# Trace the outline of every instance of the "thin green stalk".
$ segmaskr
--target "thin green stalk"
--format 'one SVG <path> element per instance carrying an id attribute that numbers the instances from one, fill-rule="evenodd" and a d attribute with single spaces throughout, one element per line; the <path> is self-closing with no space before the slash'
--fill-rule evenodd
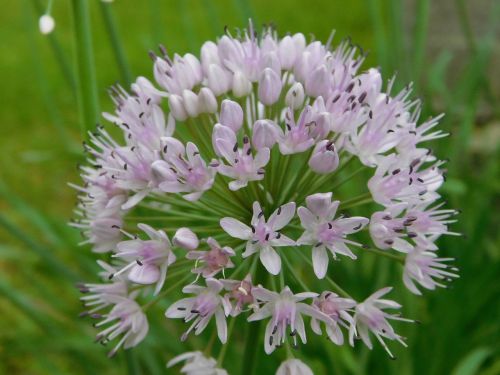
<path id="1" fill-rule="evenodd" d="M 64 53 L 60 43 L 56 35 L 57 34 L 53 32 L 47 35 L 46 35 L 55 58 L 60 68 L 63 75 L 71 89 L 73 93 L 76 91 L 76 83 L 73 70 L 72 71 L 71 65 L 68 59 Z M 39 17 L 45 13 L 44 5 L 43 7 L 41 0 L 31 0 L 36 12 L 36 15 Z"/>
<path id="2" fill-rule="evenodd" d="M 110 41 L 114 54 L 122 79 L 126 86 L 130 86 L 132 79 L 132 75 L 121 40 L 120 38 L 112 8 L 113 4 L 103 1 L 99 1 L 101 11 L 104 21 L 105 25 Z"/>
<path id="3" fill-rule="evenodd" d="M 78 74 L 78 89 L 77 94 L 80 116 L 80 123 L 83 138 L 87 138 L 87 132 L 95 127 L 99 117 L 99 111 L 96 76 L 95 72 L 93 52 L 89 8 L 89 2 L 86 0 L 72 0 L 74 30 L 75 38 L 76 58 L 76 62 Z"/>
<path id="4" fill-rule="evenodd" d="M 124 352 L 124 353 L 127 370 L 127 374 L 130 375 L 137 375 L 141 374 L 138 361 L 137 362 L 136 353 L 132 350 L 128 350 Z"/>
<path id="5" fill-rule="evenodd" d="M 422 70 L 423 66 L 423 62 L 425 55 L 427 36 L 429 18 L 429 14 L 430 0 L 421 0 L 417 2 L 417 9 L 415 23 L 414 47 L 413 70 L 413 77 L 417 86 L 420 80 L 420 74 Z"/>
<path id="6" fill-rule="evenodd" d="M 339 293 L 339 294 L 349 298 L 352 298 L 349 294 L 327 275 L 325 278 L 328 281 L 335 291 Z M 301 256 L 306 262 L 308 264 L 312 267 L 312 262 L 303 252 L 299 250 L 298 252 Z"/>
<path id="7" fill-rule="evenodd" d="M 217 364 L 220 368 L 222 365 L 227 351 L 228 345 L 227 341 L 226 343 L 222 345 L 220 352 L 217 359 Z M 228 342 L 230 338 L 235 325 L 236 319 L 236 317 L 232 317 L 232 318 L 229 324 L 227 336 Z"/>

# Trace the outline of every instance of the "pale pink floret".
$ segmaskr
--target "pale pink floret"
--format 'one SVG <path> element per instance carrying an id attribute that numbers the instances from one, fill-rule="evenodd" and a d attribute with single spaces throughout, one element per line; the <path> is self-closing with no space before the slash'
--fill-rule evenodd
<path id="1" fill-rule="evenodd" d="M 188 252 L 186 256 L 187 259 L 196 260 L 196 265 L 192 271 L 193 273 L 202 274 L 205 278 L 214 276 L 227 268 L 233 268 L 234 264 L 230 258 L 236 254 L 233 249 L 227 246 L 221 247 L 215 239 L 210 237 L 206 240 L 211 250 L 207 251 L 199 251 L 193 250 Z"/>
<path id="2" fill-rule="evenodd" d="M 303 343 L 307 343 L 304 321 L 302 315 L 306 315 L 330 324 L 331 320 L 328 316 L 301 301 L 316 297 L 317 293 L 299 293 L 294 295 L 287 286 L 279 293 L 271 291 L 259 286 L 252 289 L 254 298 L 264 304 L 256 312 L 249 316 L 248 321 L 256 321 L 271 318 L 266 326 L 265 333 L 264 344 L 265 352 L 269 354 L 274 351 L 276 347 L 282 345 L 289 335 L 293 340 L 294 346 L 297 346 L 297 334 Z"/>
<path id="3" fill-rule="evenodd" d="M 236 219 L 227 217 L 221 219 L 220 225 L 230 236 L 247 241 L 246 249 L 242 257 L 247 257 L 258 252 L 261 261 L 264 266 L 271 274 L 275 275 L 279 273 L 281 269 L 281 258 L 273 247 L 288 246 L 296 245 L 294 241 L 279 232 L 282 229 L 291 221 L 295 213 L 295 202 L 290 202 L 276 209 L 266 222 L 265 217 L 259 202 L 254 202 L 253 207 L 253 215 L 250 227 Z"/>
<path id="4" fill-rule="evenodd" d="M 127 271 L 128 279 L 134 283 L 147 285 L 156 284 L 154 294 L 157 294 L 161 289 L 165 281 L 168 267 L 177 260 L 171 249 L 171 244 L 169 239 L 163 230 L 156 230 L 145 224 L 138 224 L 138 227 L 148 235 L 149 240 L 134 239 L 117 243 L 117 250 L 114 256 L 129 263 L 119 271 L 112 276 L 116 276 Z"/>
<path id="5" fill-rule="evenodd" d="M 373 197 L 374 201 L 385 206 L 400 202 L 416 203 L 436 200 L 439 196 L 436 191 L 444 181 L 443 172 L 439 167 L 445 162 L 437 162 L 427 168 L 422 168 L 425 159 L 417 158 L 408 163 L 405 156 L 391 154 L 383 159 L 378 166 L 374 176 L 368 182 L 368 187 Z"/>
<path id="6" fill-rule="evenodd" d="M 297 211 L 302 226 L 305 230 L 301 236 L 297 241 L 297 245 L 313 245 L 312 250 L 312 255 L 313 265 L 315 273 L 318 278 L 324 278 L 327 271 L 329 261 L 327 248 L 335 259 L 338 253 L 356 260 L 356 257 L 352 252 L 347 245 L 361 246 L 361 244 L 347 239 L 347 235 L 358 232 L 368 224 L 368 219 L 363 217 L 353 217 L 345 218 L 341 216 L 335 220 L 336 214 L 340 201 L 332 201 L 332 193 L 317 193 L 306 198 L 306 207 L 299 207 Z"/>
<path id="7" fill-rule="evenodd" d="M 108 354 L 111 358 L 118 350 L 122 346 L 126 349 L 136 346 L 146 337 L 149 327 L 147 319 L 140 306 L 132 299 L 113 295 L 112 299 L 114 306 L 108 314 L 103 315 L 103 320 L 95 324 L 96 328 L 106 325 L 110 325 L 97 334 L 96 339 L 104 343 L 113 340 L 121 335 L 122 337 L 113 349 Z"/>
<path id="8" fill-rule="evenodd" d="M 265 171 L 264 168 L 270 160 L 270 150 L 264 147 L 257 150 L 255 157 L 253 156 L 249 138 L 245 136 L 243 139 L 243 147 L 239 149 L 238 145 L 236 135 L 231 129 L 220 124 L 215 124 L 213 132 L 213 138 L 214 150 L 225 159 L 227 165 L 221 162 L 213 161 L 211 165 L 217 166 L 218 173 L 233 179 L 229 184 L 230 190 L 238 190 L 248 185 L 248 182 L 263 180 Z"/>
<path id="9" fill-rule="evenodd" d="M 331 324 L 325 323 L 326 332 L 328 336 L 335 344 L 340 345 L 344 344 L 344 339 L 341 327 L 348 329 L 355 323 L 350 313 L 356 305 L 355 301 L 349 298 L 342 298 L 332 292 L 326 291 L 314 299 L 312 304 L 313 308 L 317 309 L 332 319 Z M 317 334 L 321 335 L 322 333 L 320 322 L 316 319 L 312 317 L 311 322 L 311 329 Z"/>
<path id="10" fill-rule="evenodd" d="M 428 251 L 420 247 L 416 247 L 406 256 L 403 277 L 403 281 L 406 287 L 412 292 L 418 295 L 422 294 L 417 287 L 416 283 L 429 290 L 434 290 L 438 287 L 446 287 L 445 282 L 449 282 L 458 277 L 457 273 L 458 269 L 445 263 L 455 260 L 452 258 L 441 258 L 433 251 Z"/>
<path id="11" fill-rule="evenodd" d="M 197 295 L 194 297 L 184 298 L 173 304 L 168 308 L 165 314 L 167 318 L 183 318 L 185 322 L 192 322 L 190 328 L 182 335 L 181 339 L 185 340 L 191 331 L 194 331 L 196 335 L 200 334 L 207 326 L 213 316 L 215 316 L 218 336 L 222 343 L 227 342 L 227 329 L 226 316 L 228 316 L 231 310 L 231 305 L 224 300 L 220 293 L 223 288 L 223 284 L 219 281 L 213 278 L 206 278 L 206 287 L 195 285 L 188 285 L 183 288 L 183 293 L 189 293 Z"/>
<path id="12" fill-rule="evenodd" d="M 371 218 L 370 225 L 370 234 L 377 247 L 381 249 L 385 249 L 392 248 L 399 251 L 407 253 L 411 251 L 415 245 L 422 246 L 429 250 L 437 250 L 437 246 L 434 243 L 437 238 L 443 234 L 454 235 L 460 235 L 460 233 L 452 232 L 448 230 L 448 224 L 454 223 L 457 220 L 447 220 L 458 213 L 456 210 L 448 209 L 440 209 L 444 203 L 430 207 L 435 202 L 424 202 L 417 204 L 397 203 L 388 207 L 383 211 L 374 213 Z"/>
<path id="13" fill-rule="evenodd" d="M 229 292 L 224 297 L 228 303 L 232 305 L 231 316 L 236 316 L 247 309 L 251 308 L 254 304 L 255 300 L 253 296 L 252 291 L 254 287 L 252 283 L 252 279 L 250 273 L 242 280 L 228 280 L 224 279 L 220 280 L 223 284 L 225 289 Z"/>
<path id="14" fill-rule="evenodd" d="M 197 351 L 193 352 L 189 352 L 183 353 L 175 357 L 166 364 L 168 368 L 172 367 L 182 362 L 186 362 L 180 370 L 181 373 L 188 375 L 228 375 L 227 371 L 223 369 L 217 367 L 217 362 L 214 358 L 206 357 L 201 351 Z"/>
<path id="15" fill-rule="evenodd" d="M 183 198 L 189 201 L 195 201 L 199 199 L 203 193 L 211 188 L 214 182 L 216 171 L 213 167 L 208 167 L 201 156 L 197 146 L 189 141 L 185 146 L 175 138 L 169 137 L 162 138 L 163 150 L 163 160 L 159 160 L 153 163 L 152 167 L 159 181 L 159 190 L 170 193 L 184 193 Z"/>
<path id="16" fill-rule="evenodd" d="M 412 320 L 401 318 L 399 314 L 390 314 L 384 311 L 386 309 L 400 309 L 401 305 L 391 300 L 380 298 L 391 291 L 393 287 L 386 287 L 374 293 L 361 303 L 358 304 L 355 309 L 354 322 L 349 331 L 349 341 L 352 346 L 354 345 L 354 338 L 357 334 L 369 349 L 373 348 L 369 333 L 372 332 L 391 357 L 394 358 L 383 339 L 396 340 L 406 347 L 403 337 L 399 336 L 390 325 L 389 320 L 395 320 L 409 322 L 413 322 Z"/>

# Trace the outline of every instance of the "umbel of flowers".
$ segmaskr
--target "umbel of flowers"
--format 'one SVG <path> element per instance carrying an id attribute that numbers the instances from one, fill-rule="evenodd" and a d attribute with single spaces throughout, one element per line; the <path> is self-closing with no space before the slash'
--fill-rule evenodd
<path id="1" fill-rule="evenodd" d="M 287 360 L 277 370 L 278 374 L 311 374 L 309 367 L 295 357 L 290 347 L 299 347 L 317 335 L 326 335 L 334 345 L 352 344 L 358 338 L 371 349 L 374 339 L 392 356 L 386 342 L 395 340 L 405 346 L 405 341 L 391 325 L 394 321 L 412 322 L 399 314 L 400 304 L 387 298 L 392 286 L 367 291 L 356 298 L 332 279 L 331 260 L 340 260 L 336 268 L 373 253 L 402 263 L 403 284 L 413 293 L 445 286 L 458 272 L 447 263 L 452 259 L 439 257 L 436 241 L 440 236 L 457 234 L 447 229 L 457 211 L 445 208 L 437 189 L 443 184 L 444 162 L 432 155 L 427 143 L 447 135 L 436 128 L 440 116 L 421 122 L 419 101 L 411 99 L 411 85 L 396 93 L 391 79 L 385 85 L 378 69 L 361 69 L 364 55 L 347 40 L 335 47 L 329 42 L 309 41 L 300 33 L 279 38 L 275 31 L 266 27 L 259 35 L 250 22 L 249 28 L 203 44 L 199 56 L 170 54 L 161 46 L 159 55 L 152 52 L 154 82 L 139 76 L 128 92 L 118 85 L 109 89 L 116 110 L 103 116 L 112 125 L 100 126 L 85 145 L 89 163 L 80 168 L 84 186 L 74 186 L 80 193 L 73 226 L 81 230 L 87 244 L 107 261 L 99 261 L 102 282 L 81 285 L 86 315 L 97 320 L 97 342 L 115 341 L 111 353 L 138 345 L 148 334 L 148 315 L 158 310 L 150 308 L 160 301 L 170 301 L 164 319 L 178 319 L 179 340 L 211 330 L 223 345 L 219 353 L 211 353 L 212 346 L 178 356 L 170 365 L 186 361 L 180 372 L 188 374 L 226 374 L 222 367 L 227 343 L 246 330 L 233 331 L 234 322 L 265 329 L 262 349 L 269 355 L 284 346 Z"/>

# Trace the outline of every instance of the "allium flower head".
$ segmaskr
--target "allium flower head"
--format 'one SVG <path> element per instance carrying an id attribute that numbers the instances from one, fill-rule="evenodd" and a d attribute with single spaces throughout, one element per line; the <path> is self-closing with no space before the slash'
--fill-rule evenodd
<path id="1" fill-rule="evenodd" d="M 379 69 L 361 67 L 366 55 L 346 39 L 337 45 L 309 39 L 301 33 L 280 37 L 275 29 L 255 30 L 251 22 L 246 30 L 226 31 L 218 40 L 204 42 L 198 53 L 173 54 L 161 45 L 158 52 L 151 52 L 153 81 L 141 76 L 128 89 L 115 84 L 109 91 L 115 108 L 102 116 L 118 130 L 118 135 L 100 124 L 83 145 L 89 162 L 80 168 L 83 186 L 71 185 L 80 194 L 72 226 L 82 231 L 84 244 L 112 260 L 111 264 L 101 262 L 103 282 L 79 284 L 85 309 L 82 316 L 100 320 L 98 339 L 104 341 L 120 338 L 115 348 L 137 346 L 148 330 L 147 315 L 157 314 L 163 300 L 169 304 L 165 317 L 183 319 L 189 326 L 183 331 L 171 322 L 169 335 L 187 340 L 191 332 L 206 336 L 205 328 L 215 319 L 215 330 L 222 344 L 247 331 L 259 338 L 259 320 L 266 320 L 264 349 L 269 355 L 279 347 L 306 343 L 307 330 L 326 335 L 337 345 L 345 344 L 344 333 L 348 331 L 351 345 L 357 336 L 371 349 L 373 335 L 390 354 L 386 339 L 405 343 L 390 322 L 409 320 L 387 311 L 401 307 L 397 302 L 382 298 L 392 287 L 364 293 L 371 296 L 359 304 L 348 289 L 358 277 L 359 257 L 382 256 L 396 262 L 403 275 L 403 285 L 416 294 L 419 286 L 432 290 L 457 276 L 457 269 L 444 265 L 451 259 L 439 257 L 437 239 L 445 235 L 459 235 L 451 230 L 457 211 L 444 207 L 438 190 L 444 182 L 445 164 L 429 151 L 428 143 L 447 134 L 438 129 L 439 116 L 420 122 L 421 102 L 413 99 L 411 84 L 396 92 L 394 77 L 386 85 Z M 226 352 L 222 349 L 217 362 L 207 356 L 212 347 L 208 345 L 206 354 L 192 352 L 181 355 L 168 364 L 187 361 L 181 371 L 187 374 L 226 374 L 220 367 Z M 310 369 L 300 361 L 289 358 L 278 368 L 278 374 L 311 374 Z M 235 319 L 256 329 L 234 329 Z M 347 282 L 345 288 L 336 282 L 339 269 Z M 334 268 L 329 266 L 330 258 L 341 260 Z M 192 295 L 180 298 L 180 291 Z"/>

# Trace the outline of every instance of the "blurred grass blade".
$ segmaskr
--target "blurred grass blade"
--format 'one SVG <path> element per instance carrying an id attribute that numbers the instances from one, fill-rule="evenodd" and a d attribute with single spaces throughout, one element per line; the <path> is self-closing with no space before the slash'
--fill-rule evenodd
<path id="1" fill-rule="evenodd" d="M 368 9 L 371 21 L 373 26 L 373 30 L 375 37 L 376 48 L 377 56 L 377 60 L 383 71 L 383 72 L 387 73 L 387 71 L 392 69 L 389 65 L 387 50 L 387 40 L 382 13 L 382 7 L 377 0 L 367 0 L 368 4 Z"/>
<path id="2" fill-rule="evenodd" d="M 31 299 L 15 288 L 10 285 L 6 280 L 0 277 L 0 294 L 8 300 L 34 322 L 47 332 L 54 332 L 54 327 L 50 320 L 45 319 L 44 314 L 41 314 L 39 308 L 33 305 Z"/>
<path id="3" fill-rule="evenodd" d="M 113 4 L 103 1 L 99 1 L 101 11 L 114 54 L 117 64 L 119 68 L 122 79 L 127 88 L 129 87 L 132 81 L 132 75 L 118 30 L 112 8 Z"/>
<path id="4" fill-rule="evenodd" d="M 37 227 L 46 237 L 50 243 L 59 246 L 63 245 L 63 242 L 55 230 L 51 226 L 46 218 L 15 194 L 2 182 L 0 182 L 0 196 L 7 202 L 19 213 Z"/>
<path id="5" fill-rule="evenodd" d="M 418 87 L 421 81 L 421 74 L 423 66 L 425 54 L 429 19 L 429 14 L 430 0 L 418 0 L 416 6 L 417 8 L 416 13 L 414 37 L 413 47 L 414 51 L 413 60 L 413 68 L 412 75 L 416 86 L 416 91 L 418 91 Z"/>
<path id="6" fill-rule="evenodd" d="M 492 349 L 486 347 L 482 347 L 476 349 L 470 353 L 461 361 L 457 365 L 451 375 L 472 375 L 477 374 L 479 369 L 484 361 L 489 357 L 492 352 Z"/>
<path id="7" fill-rule="evenodd" d="M 55 272 L 75 282 L 78 278 L 77 274 L 72 271 L 61 262 L 54 254 L 51 250 L 41 245 L 8 219 L 2 215 L 0 215 L 0 226 L 4 228 L 8 233 L 22 242 L 29 248 L 40 256 L 46 263 L 45 265 L 50 267 Z"/>
<path id="8" fill-rule="evenodd" d="M 89 8 L 89 2 L 86 0 L 72 0 L 74 31 L 75 37 L 76 57 L 76 61 L 78 73 L 78 99 L 82 136 L 85 140 L 87 137 L 87 131 L 93 129 L 98 121 L 99 116 L 97 88 L 97 84 L 94 63 Z"/>

